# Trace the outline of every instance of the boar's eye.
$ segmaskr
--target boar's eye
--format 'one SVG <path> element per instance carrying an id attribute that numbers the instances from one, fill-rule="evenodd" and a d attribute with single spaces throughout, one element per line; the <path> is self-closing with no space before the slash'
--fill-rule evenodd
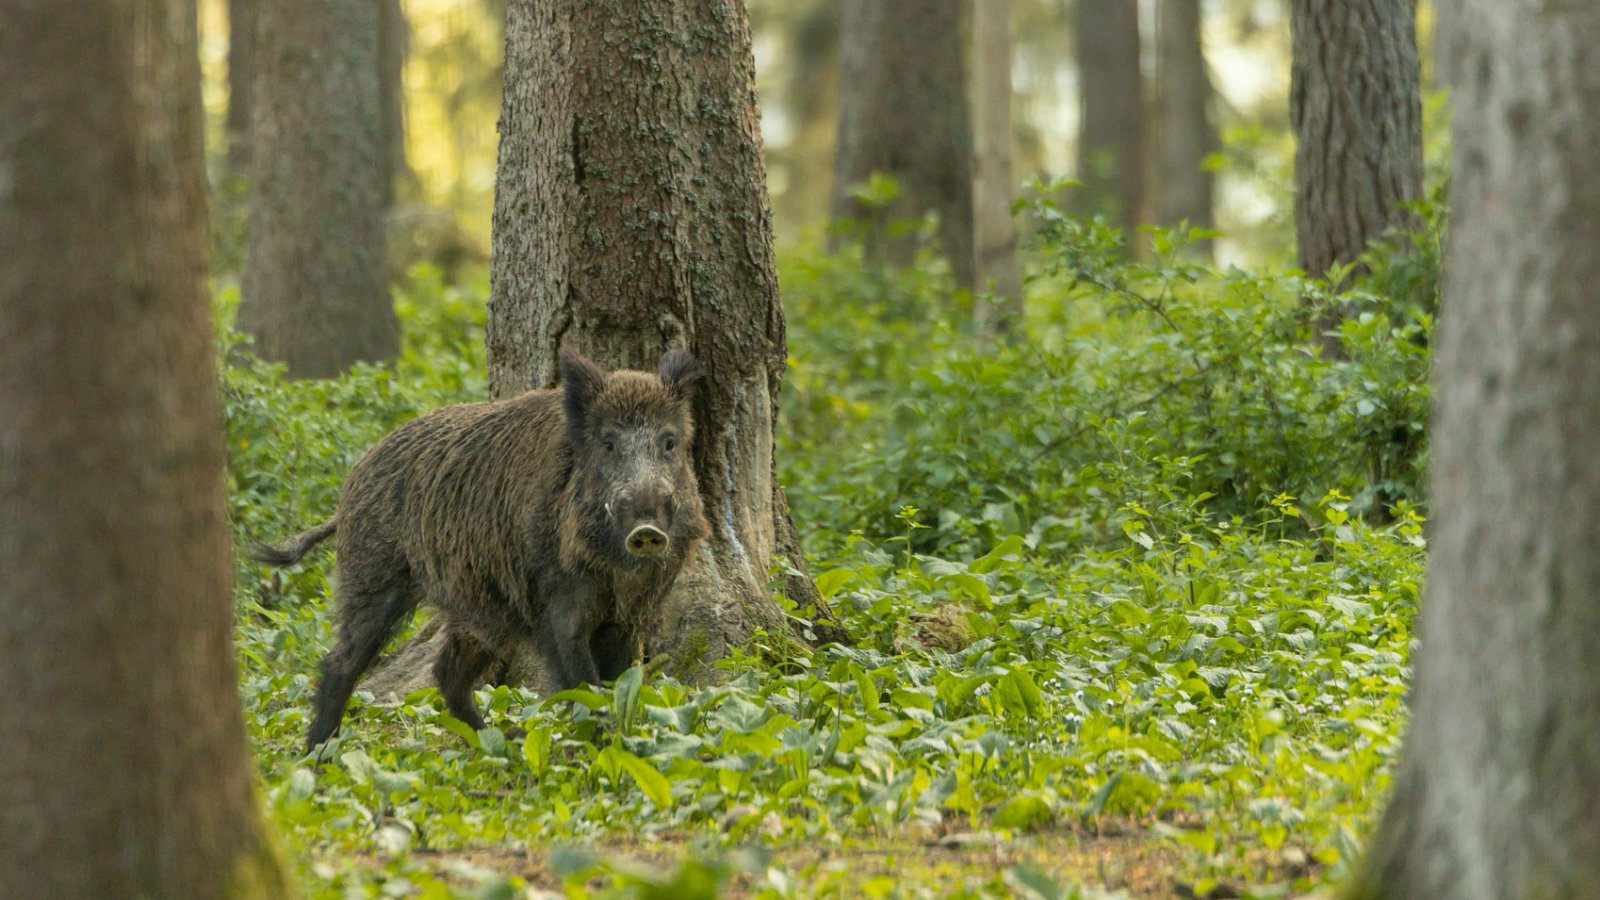
<path id="1" fill-rule="evenodd" d="M 676 435 L 668 434 L 662 438 L 662 447 L 664 452 L 670 454 L 676 449 L 678 441 Z"/>
<path id="2" fill-rule="evenodd" d="M 616 443 L 614 438 L 610 437 L 605 437 L 602 441 L 602 445 L 605 452 L 610 453 L 614 453 L 616 448 Z"/>

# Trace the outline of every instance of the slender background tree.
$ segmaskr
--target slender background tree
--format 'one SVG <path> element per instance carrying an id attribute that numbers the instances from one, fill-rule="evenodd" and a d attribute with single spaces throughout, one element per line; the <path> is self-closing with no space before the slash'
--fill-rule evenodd
<path id="1" fill-rule="evenodd" d="M 230 562 L 222 480 L 223 450 L 205 277 L 205 210 L 194 0 L 112 0 L 91 4 L 4 0 L 0 9 L 0 221 L 0 646 L 0 886 L 28 897 L 275 898 L 291 893 L 256 809 L 231 640 Z"/>
<path id="2" fill-rule="evenodd" d="M 974 61 L 973 71 L 975 172 L 974 189 L 974 242 L 977 287 L 993 296 L 998 303 L 978 302 L 975 306 L 977 332 L 982 342 L 991 343 L 1014 334 L 1020 317 L 1021 285 L 1016 254 L 1016 232 L 1010 209 L 1017 190 L 1013 175 L 1011 108 L 1012 96 L 1012 17 L 1010 0 L 985 0 L 972 6 Z"/>
<path id="3" fill-rule="evenodd" d="M 975 285 L 973 241 L 973 149 L 965 72 L 961 0 L 849 0 L 840 4 L 840 65 L 839 108 L 832 209 L 836 217 L 875 222 L 879 226 L 868 234 L 868 252 L 902 265 L 910 262 L 914 244 L 905 239 L 891 240 L 882 231 L 884 221 L 913 219 L 932 211 L 939 217 L 939 243 L 962 288 Z M 863 208 L 851 191 L 876 173 L 892 175 L 901 190 L 896 201 L 882 211 Z"/>
<path id="4" fill-rule="evenodd" d="M 1294 212 L 1300 267 L 1310 275 L 1321 276 L 1334 266 L 1353 264 L 1369 243 L 1387 228 L 1411 222 L 1404 204 L 1420 197 L 1423 184 L 1420 73 L 1416 34 L 1416 0 L 1350 0 L 1334 4 L 1319 0 L 1291 0 L 1292 55 L 1291 118 L 1296 140 Z M 1339 341 L 1328 333 L 1339 326 L 1337 316 L 1331 313 L 1316 323 L 1320 342 L 1327 352 L 1338 353 Z"/>
<path id="5" fill-rule="evenodd" d="M 404 74 L 410 39 L 408 24 L 400 0 L 378 0 L 378 42 L 379 125 L 384 169 L 381 173 L 381 201 L 383 208 L 390 209 L 396 204 L 397 196 L 409 190 L 413 176 L 407 159 Z"/>
<path id="6" fill-rule="evenodd" d="M 237 327 L 254 337 L 257 354 L 286 364 L 292 377 L 330 377 L 359 361 L 378 362 L 398 354 L 398 327 L 388 290 L 383 215 L 390 161 L 383 140 L 379 69 L 379 13 L 374 0 L 278 0 L 256 6 L 256 86 L 253 102 L 251 195 Z"/>
<path id="7" fill-rule="evenodd" d="M 1081 118 L 1078 145 L 1077 177 L 1085 186 L 1081 209 L 1087 213 L 1101 213 L 1124 230 L 1131 247 L 1135 245 L 1134 230 L 1144 219 L 1146 162 L 1145 119 L 1139 12 L 1139 4 L 1128 0 L 1077 0 L 1075 30 Z"/>
<path id="8" fill-rule="evenodd" d="M 1527 0 L 1463 0 L 1440 7 L 1440 36 L 1454 103 L 1450 204 L 1453 211 L 1435 366 L 1436 396 L 1430 455 L 1432 523 L 1427 591 L 1421 610 L 1409 730 L 1395 790 L 1352 897 L 1397 898 L 1586 897 L 1600 884 L 1600 672 L 1600 554 L 1600 349 L 1600 258 L 1591 245 L 1600 228 L 1600 58 L 1590 50 L 1600 39 L 1600 6 Z"/>
<path id="9" fill-rule="evenodd" d="M 252 97 L 255 68 L 255 11 L 257 0 L 228 0 L 227 8 L 229 21 L 227 66 L 228 96 L 225 125 L 227 144 L 227 166 L 230 176 L 247 177 L 250 158 L 250 137 L 253 115 Z"/>
<path id="10" fill-rule="evenodd" d="M 1203 45 L 1201 0 L 1158 0 L 1156 27 L 1156 131 L 1157 135 L 1156 222 L 1172 228 L 1186 221 L 1191 227 L 1210 228 L 1214 225 L 1214 178 L 1205 161 L 1221 147 L 1211 115 L 1214 93 Z M 1196 244 L 1196 249 L 1208 255 L 1213 251 L 1210 238 Z"/>

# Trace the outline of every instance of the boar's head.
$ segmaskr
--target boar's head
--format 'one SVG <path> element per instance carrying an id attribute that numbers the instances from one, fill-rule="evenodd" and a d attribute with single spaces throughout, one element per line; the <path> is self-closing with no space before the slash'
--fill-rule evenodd
<path id="1" fill-rule="evenodd" d="M 580 537 L 600 557 L 627 564 L 681 558 L 691 544 L 708 533 L 694 470 L 693 453 L 692 391 L 700 373 L 694 360 L 685 350 L 671 349 L 661 357 L 657 374 L 629 371 L 607 372 L 575 351 L 563 348 L 560 355 L 560 375 L 573 464 L 573 499 Z"/>

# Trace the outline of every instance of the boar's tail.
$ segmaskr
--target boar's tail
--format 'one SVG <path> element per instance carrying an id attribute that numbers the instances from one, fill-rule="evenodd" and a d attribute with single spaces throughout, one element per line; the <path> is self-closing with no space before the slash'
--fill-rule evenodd
<path id="1" fill-rule="evenodd" d="M 251 549 L 250 556 L 257 561 L 270 565 L 280 567 L 296 563 L 316 545 L 335 533 L 337 526 L 337 517 L 331 519 L 297 535 L 285 542 L 277 545 L 258 543 Z"/>

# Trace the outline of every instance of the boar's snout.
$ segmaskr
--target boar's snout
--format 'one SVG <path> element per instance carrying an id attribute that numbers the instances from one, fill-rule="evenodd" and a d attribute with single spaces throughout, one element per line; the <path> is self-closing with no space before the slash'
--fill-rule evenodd
<path id="1" fill-rule="evenodd" d="M 626 538 L 626 546 L 629 553 L 642 558 L 653 558 L 664 554 L 670 545 L 668 535 L 653 525 L 643 524 L 634 528 Z"/>
<path id="2" fill-rule="evenodd" d="M 620 522 L 628 529 L 624 542 L 625 551 L 636 558 L 650 559 L 662 556 L 672 547 L 669 531 L 672 527 L 672 484 L 664 478 L 647 476 L 636 483 L 637 487 L 623 502 L 624 517 Z"/>

